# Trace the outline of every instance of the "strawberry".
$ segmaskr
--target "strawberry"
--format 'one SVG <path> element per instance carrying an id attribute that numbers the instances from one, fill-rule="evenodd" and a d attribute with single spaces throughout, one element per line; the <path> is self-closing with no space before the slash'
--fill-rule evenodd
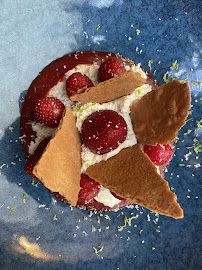
<path id="1" fill-rule="evenodd" d="M 114 192 L 110 191 L 111 193 L 116 199 L 121 200 L 125 200 L 125 199 L 115 194 Z"/>
<path id="2" fill-rule="evenodd" d="M 100 65 L 98 72 L 98 77 L 101 82 L 112 78 L 125 72 L 126 72 L 126 70 L 123 64 L 119 59 L 115 58 L 109 58 Z"/>
<path id="3" fill-rule="evenodd" d="M 57 127 L 62 117 L 63 112 L 65 108 L 64 104 L 58 99 L 54 97 L 44 97 L 46 98 L 39 99 L 36 105 L 35 110 L 35 117 L 36 121 L 49 127 Z"/>
<path id="4" fill-rule="evenodd" d="M 123 117 L 116 112 L 111 110 L 101 110 L 96 112 L 95 112 L 85 119 L 82 126 L 82 131 L 81 131 L 84 144 L 95 154 L 102 155 L 116 149 L 119 145 L 125 141 L 127 134 L 127 125 Z"/>
<path id="5" fill-rule="evenodd" d="M 98 183 L 92 179 L 87 175 L 85 174 L 81 174 L 80 185 L 81 188 L 79 194 L 79 198 L 83 200 L 88 201 L 92 199 L 96 196 L 97 196 L 101 187 L 99 183 Z"/>
<path id="6" fill-rule="evenodd" d="M 173 153 L 173 151 L 170 145 L 168 144 L 161 145 L 157 144 L 156 146 L 148 145 L 144 145 L 144 152 L 148 155 L 150 159 L 155 165 L 159 166 L 164 164 L 168 162 L 170 159 Z"/>
<path id="7" fill-rule="evenodd" d="M 25 172 L 33 178 L 35 179 L 39 179 L 33 174 L 33 171 L 34 167 L 40 158 L 47 145 L 51 138 L 52 137 L 47 137 L 41 142 L 40 143 L 37 148 L 32 155 L 29 156 L 26 161 L 24 168 Z"/>
<path id="8" fill-rule="evenodd" d="M 89 77 L 84 74 L 79 73 L 81 72 L 77 72 L 75 73 L 74 73 L 67 79 L 66 84 L 66 88 L 67 94 L 69 97 L 77 93 L 78 90 L 84 88 L 84 87 L 88 88 L 89 87 L 93 87 L 94 85 L 92 81 L 91 81 Z"/>

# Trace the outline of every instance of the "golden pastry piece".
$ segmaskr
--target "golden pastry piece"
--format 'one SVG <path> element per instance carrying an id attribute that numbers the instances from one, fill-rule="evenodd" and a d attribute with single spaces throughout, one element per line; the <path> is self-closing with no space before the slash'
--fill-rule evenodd
<path id="1" fill-rule="evenodd" d="M 108 102 L 114 100 L 123 96 L 131 94 L 136 88 L 141 86 L 146 83 L 146 79 L 142 78 L 140 74 L 140 73 L 130 70 L 113 78 L 100 83 L 97 85 L 93 87 L 89 88 L 84 88 L 77 92 L 79 93 L 70 97 L 71 101 L 77 101 L 82 103 L 83 104 L 90 103 L 88 102 L 103 103 Z"/>
<path id="2" fill-rule="evenodd" d="M 105 161 L 100 162 L 88 168 L 86 172 L 90 177 L 118 195 L 134 203 L 138 204 L 151 210 L 152 211 L 175 218 L 183 218 L 183 211 L 177 201 L 177 197 L 170 189 L 167 181 L 162 178 L 157 172 L 156 168 L 147 155 L 141 149 L 140 145 L 137 144 L 133 146 L 122 150 L 116 155 Z"/>
<path id="3" fill-rule="evenodd" d="M 172 81 L 161 86 L 156 90 L 151 92 L 144 96 L 138 101 L 132 104 L 130 108 L 131 112 L 130 115 L 133 125 L 134 131 L 139 143 L 154 145 L 159 144 L 166 144 L 170 142 L 176 138 L 177 133 L 180 129 L 186 122 L 185 121 L 188 115 L 188 111 L 190 107 L 191 99 L 190 90 L 188 82 L 185 83 L 175 80 Z"/>
<path id="4" fill-rule="evenodd" d="M 47 188 L 53 192 L 58 192 L 68 200 L 71 205 L 76 206 L 78 198 L 78 194 L 80 189 L 81 160 L 80 156 L 81 152 L 81 145 L 79 133 L 76 127 L 76 120 L 71 110 L 68 106 L 65 111 L 62 119 L 58 128 L 55 133 L 54 137 L 50 141 L 42 155 L 40 159 L 34 168 L 34 173 L 41 181 Z"/>

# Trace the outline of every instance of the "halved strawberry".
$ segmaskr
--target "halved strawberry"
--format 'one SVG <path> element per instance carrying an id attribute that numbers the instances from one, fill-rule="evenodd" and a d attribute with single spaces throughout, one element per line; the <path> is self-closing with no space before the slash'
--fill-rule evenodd
<path id="1" fill-rule="evenodd" d="M 94 85 L 93 83 L 88 76 L 79 72 L 75 72 L 77 73 L 74 73 L 67 79 L 66 84 L 66 90 L 67 94 L 69 97 L 77 93 L 78 90 L 84 88 L 93 87 Z"/>
<path id="2" fill-rule="evenodd" d="M 109 58 L 100 65 L 98 72 L 98 77 L 101 82 L 112 78 L 125 72 L 126 72 L 126 70 L 123 64 L 119 59 L 115 58 Z"/>
<path id="3" fill-rule="evenodd" d="M 173 153 L 173 151 L 170 145 L 168 144 L 161 145 L 157 144 L 156 146 L 148 145 L 144 145 L 144 152 L 148 155 L 150 159 L 155 165 L 159 166 L 164 164 L 168 162 L 170 159 Z"/>
<path id="4" fill-rule="evenodd" d="M 121 200 L 125 200 L 125 199 L 115 194 L 114 192 L 110 191 L 111 193 L 116 199 Z"/>
<path id="5" fill-rule="evenodd" d="M 81 188 L 79 194 L 79 198 L 83 200 L 88 201 L 92 199 L 97 196 L 101 187 L 99 183 L 98 183 L 92 179 L 87 175 L 85 174 L 81 174 L 80 185 Z"/>
<path id="6" fill-rule="evenodd" d="M 101 110 L 96 112 L 95 112 L 85 119 L 82 128 L 82 135 L 84 143 L 93 153 L 100 155 L 107 153 L 115 149 L 122 143 L 125 141 L 127 134 L 127 125 L 123 117 L 116 112 L 112 110 Z"/>
<path id="7" fill-rule="evenodd" d="M 35 179 L 39 179 L 33 174 L 33 170 L 36 164 L 40 158 L 47 145 L 51 138 L 52 137 L 47 137 L 41 142 L 40 143 L 37 148 L 32 155 L 29 156 L 26 161 L 24 168 L 25 172 L 33 178 Z"/>
<path id="8" fill-rule="evenodd" d="M 58 99 L 54 97 L 44 97 L 46 98 L 39 99 L 36 105 L 35 110 L 35 117 L 36 121 L 49 127 L 57 127 L 62 117 L 63 112 L 65 108 L 64 104 Z"/>

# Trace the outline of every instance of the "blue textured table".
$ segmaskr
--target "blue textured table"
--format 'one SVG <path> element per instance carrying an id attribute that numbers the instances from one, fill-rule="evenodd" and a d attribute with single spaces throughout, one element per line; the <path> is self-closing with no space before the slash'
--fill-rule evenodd
<path id="1" fill-rule="evenodd" d="M 2 0 L 0 4 L 0 75 L 0 117 L 0 169 L 0 270 L 41 269 L 111 269 L 202 269 L 202 232 L 201 221 L 202 215 L 201 184 L 202 178 L 200 145 L 202 141 L 202 132 L 199 128 L 202 111 L 202 91 L 200 82 L 202 78 L 202 61 L 201 53 L 202 37 L 201 33 L 202 23 L 201 1 L 182 0 L 168 1 L 90 0 L 52 0 L 48 1 L 14 0 Z M 178 200 L 184 210 L 185 218 L 179 221 L 163 216 L 159 217 L 142 207 L 122 210 L 115 213 L 108 213 L 108 216 L 92 214 L 78 209 L 73 209 L 57 200 L 40 184 L 32 180 L 23 170 L 25 158 L 20 139 L 19 126 L 21 103 L 25 93 L 32 81 L 45 66 L 55 59 L 77 50 L 99 50 L 119 53 L 141 64 L 144 69 L 149 71 L 148 62 L 152 59 L 151 73 L 160 84 L 164 83 L 163 76 L 171 80 L 172 78 L 187 79 L 190 83 L 192 95 L 192 112 L 187 123 L 179 133 L 179 139 L 174 157 L 165 176 L 173 190 L 178 196 Z M 127 223 L 123 226 L 125 217 L 129 218 Z M 92 232 L 92 224 L 97 231 Z"/>

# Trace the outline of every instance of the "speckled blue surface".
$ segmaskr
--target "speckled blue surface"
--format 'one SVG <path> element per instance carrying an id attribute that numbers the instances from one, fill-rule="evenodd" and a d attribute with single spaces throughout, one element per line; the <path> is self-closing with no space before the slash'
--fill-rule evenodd
<path id="1" fill-rule="evenodd" d="M 202 144 L 202 131 L 196 129 L 196 122 L 202 118 L 202 89 L 195 81 L 202 81 L 202 59 L 201 54 L 202 38 L 201 34 L 202 22 L 202 11 L 200 1 L 183 0 L 179 1 L 117 0 L 65 0 L 36 1 L 26 0 L 2 0 L 0 4 L 0 95 L 0 164 L 1 168 L 0 185 L 0 270 L 14 269 L 18 270 L 25 269 L 73 269 L 114 269 L 189 269 L 193 270 L 202 269 L 202 228 L 201 221 L 202 217 L 201 160 L 202 152 L 188 154 L 192 149 L 194 137 Z M 189 81 L 191 86 L 193 111 L 187 123 L 180 132 L 176 152 L 165 177 L 178 196 L 178 200 L 184 210 L 185 219 L 177 220 L 162 216 L 158 217 L 146 209 L 125 209 L 116 213 L 108 213 L 110 221 L 101 215 L 99 224 L 96 213 L 89 217 L 89 212 L 71 208 L 59 201 L 53 202 L 53 196 L 40 184 L 32 185 L 30 177 L 25 174 L 23 169 L 25 158 L 19 137 L 20 101 L 32 81 L 44 67 L 53 60 L 76 50 L 96 50 L 116 52 L 142 64 L 143 68 L 149 72 L 148 61 L 153 58 L 152 72 L 159 83 L 163 83 L 163 74 L 168 71 L 168 75 Z M 117 227 L 124 224 L 124 217 L 137 216 L 121 232 Z M 170 70 L 170 66 L 176 59 L 179 65 L 178 70 Z M 101 244 L 104 248 L 96 256 L 93 247 L 98 249 Z M 35 244 L 35 256 L 31 253 L 30 244 Z M 26 194 L 27 201 L 23 203 L 23 194 Z M 92 225 L 96 228 L 96 232 L 91 231 Z M 17 205 L 13 211 L 8 210 L 15 205 Z M 190 135 L 184 134 L 190 129 Z M 52 220 L 55 214 L 58 220 Z M 96 31 L 98 24 L 100 28 Z M 140 33 L 136 34 L 138 28 Z"/>

